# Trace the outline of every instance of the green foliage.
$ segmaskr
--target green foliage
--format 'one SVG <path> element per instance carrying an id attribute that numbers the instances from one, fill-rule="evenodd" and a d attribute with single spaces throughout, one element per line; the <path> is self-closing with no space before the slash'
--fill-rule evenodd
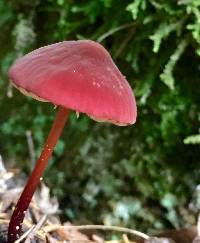
<path id="1" fill-rule="evenodd" d="M 134 126 L 124 128 L 106 124 L 98 124 L 81 114 L 80 119 L 76 118 L 75 114 L 71 114 L 67 127 L 46 172 L 45 180 L 51 187 L 53 193 L 59 196 L 65 218 L 76 221 L 86 221 L 110 223 L 130 226 L 143 230 L 158 229 L 169 227 L 185 226 L 192 223 L 187 215 L 191 213 L 188 208 L 193 189 L 199 182 L 200 171 L 199 154 L 199 135 L 190 135 L 199 133 L 200 75 L 199 61 L 200 47 L 200 0 L 181 0 L 177 1 L 169 0 L 165 1 L 161 0 L 87 0 L 83 1 L 51 0 L 44 1 L 38 0 L 31 1 L 19 0 L 1 0 L 0 5 L 0 25 L 1 29 L 0 38 L 0 112 L 0 153 L 9 159 L 14 158 L 25 168 L 29 167 L 30 162 L 26 137 L 26 131 L 31 130 L 37 155 L 39 153 L 54 117 L 55 111 L 51 105 L 38 102 L 24 96 L 8 85 L 7 71 L 12 62 L 18 57 L 31 50 L 41 46 L 63 40 L 80 39 L 92 39 L 101 42 L 110 52 L 122 72 L 127 78 L 134 89 L 138 106 L 138 121 Z M 195 145 L 185 145 L 190 143 Z"/>
<path id="2" fill-rule="evenodd" d="M 139 12 L 140 14 L 140 9 L 145 10 L 146 8 L 146 1 L 144 0 L 136 0 L 134 1 L 126 7 L 126 10 L 130 11 L 134 20 L 137 19 Z"/>
<path id="3" fill-rule="evenodd" d="M 187 144 L 200 144 L 200 136 L 198 133 L 197 135 L 193 135 L 189 136 L 188 137 L 184 139 L 184 143 Z"/>
<path id="4" fill-rule="evenodd" d="M 168 63 L 166 64 L 162 74 L 160 76 L 161 80 L 172 90 L 173 90 L 175 85 L 175 81 L 173 75 L 173 69 L 174 69 L 177 62 L 180 58 L 180 57 L 185 50 L 187 46 L 188 43 L 187 40 L 183 39 L 178 45 L 177 49 L 175 51 L 170 57 Z"/>

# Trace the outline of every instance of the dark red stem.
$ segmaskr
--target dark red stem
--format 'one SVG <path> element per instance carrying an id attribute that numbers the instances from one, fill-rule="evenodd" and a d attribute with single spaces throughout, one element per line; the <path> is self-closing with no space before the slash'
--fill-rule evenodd
<path id="1" fill-rule="evenodd" d="M 13 243 L 19 236 L 21 234 L 22 228 L 23 219 L 24 219 L 27 208 L 28 208 L 33 195 L 37 187 L 40 182 L 40 179 L 48 163 L 48 161 L 52 154 L 53 150 L 56 145 L 68 117 L 69 110 L 65 109 L 66 108 L 59 107 L 58 110 L 55 120 L 52 126 L 45 144 L 43 148 L 42 152 L 30 177 L 29 178 L 27 183 L 17 203 L 9 224 L 8 233 L 8 243 Z"/>

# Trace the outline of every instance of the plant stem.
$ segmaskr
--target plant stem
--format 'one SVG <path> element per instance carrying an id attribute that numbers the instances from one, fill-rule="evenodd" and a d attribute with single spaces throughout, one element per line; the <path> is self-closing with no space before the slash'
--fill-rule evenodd
<path id="1" fill-rule="evenodd" d="M 43 148 L 42 152 L 30 177 L 29 178 L 27 183 L 17 203 L 9 224 L 8 233 L 8 243 L 13 243 L 18 238 L 21 233 L 22 229 L 22 223 L 25 216 L 26 211 L 29 206 L 30 202 L 35 191 L 37 187 L 40 182 L 40 179 L 48 163 L 48 161 L 52 154 L 53 150 L 56 145 L 68 117 L 68 115 L 69 111 L 65 108 L 59 107 L 58 110 L 55 120 L 52 126 L 45 144 Z"/>

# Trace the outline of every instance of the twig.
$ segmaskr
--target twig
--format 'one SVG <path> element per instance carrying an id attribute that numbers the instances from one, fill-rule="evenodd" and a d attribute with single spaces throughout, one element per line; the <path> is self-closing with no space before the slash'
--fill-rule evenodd
<path id="1" fill-rule="evenodd" d="M 5 167 L 4 164 L 1 154 L 0 156 L 0 173 L 6 173 L 7 172 Z"/>
<path id="2" fill-rule="evenodd" d="M 34 225 L 36 224 L 32 225 L 32 222 L 25 218 L 24 223 L 24 225 L 28 228 L 32 228 L 33 226 L 33 230 L 36 225 Z M 45 238 L 43 233 L 42 230 L 38 230 L 37 235 L 39 238 L 43 240 Z"/>
<path id="3" fill-rule="evenodd" d="M 124 243 L 130 243 L 130 242 L 126 234 L 123 234 L 123 239 Z"/>
<path id="4" fill-rule="evenodd" d="M 7 94 L 8 98 L 12 98 L 13 96 L 13 87 L 11 83 L 9 83 L 7 89 Z"/>
<path id="5" fill-rule="evenodd" d="M 8 218 L 8 214 L 6 213 L 0 212 L 0 220 L 3 219 L 4 219 Z"/>
<path id="6" fill-rule="evenodd" d="M 32 137 L 32 134 L 30 130 L 27 130 L 26 133 L 27 142 L 29 151 L 30 158 L 31 160 L 31 164 L 32 168 L 34 167 L 35 163 L 35 152 L 34 145 Z"/>
<path id="7" fill-rule="evenodd" d="M 97 243 L 105 243 L 104 239 L 103 239 L 97 235 L 95 234 L 93 235 L 92 236 L 92 240 L 93 240 Z"/>
<path id="8" fill-rule="evenodd" d="M 198 215 L 197 224 L 197 236 L 200 236 L 200 215 Z"/>
<path id="9" fill-rule="evenodd" d="M 127 23 L 123 25 L 110 29 L 110 30 L 99 37 L 97 38 L 97 42 L 101 42 L 109 36 L 115 33 L 116 32 L 121 31 L 119 30 L 123 30 L 125 29 L 136 25 L 136 22 L 130 22 L 132 23 Z"/>
<path id="10" fill-rule="evenodd" d="M 27 237 L 31 232 L 34 228 L 35 226 L 34 225 L 24 233 L 19 239 L 15 241 L 15 243 L 19 243 Z"/>
<path id="11" fill-rule="evenodd" d="M 34 227 L 33 229 L 29 234 L 27 238 L 24 243 L 26 243 L 30 242 L 30 239 L 32 239 L 37 231 L 40 229 L 45 222 L 47 217 L 45 214 Z"/>
<path id="12" fill-rule="evenodd" d="M 43 229 L 45 232 L 49 232 L 54 231 L 58 229 L 62 228 L 66 230 L 103 230 L 116 231 L 121 232 L 127 234 L 129 234 L 140 237 L 146 240 L 149 239 L 149 236 L 141 232 L 134 230 L 122 227 L 114 226 L 96 225 L 89 225 L 71 226 L 64 226 L 58 225 L 54 224 L 56 225 L 52 225 L 44 227 Z"/>
<path id="13" fill-rule="evenodd" d="M 0 219 L 0 224 L 8 224 L 10 220 L 6 219 Z"/>
<path id="14" fill-rule="evenodd" d="M 119 55 L 120 57 L 120 55 L 123 51 L 126 46 L 132 37 L 135 32 L 135 29 L 131 29 L 128 33 L 126 37 L 119 47 L 115 55 L 114 54 L 114 58 L 117 58 Z"/>

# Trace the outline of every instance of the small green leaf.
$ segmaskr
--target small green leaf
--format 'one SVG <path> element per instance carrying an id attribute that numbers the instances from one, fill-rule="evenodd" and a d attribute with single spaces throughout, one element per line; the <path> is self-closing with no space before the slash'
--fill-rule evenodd
<path id="1" fill-rule="evenodd" d="M 200 134 L 195 134 L 197 135 L 192 135 L 184 139 L 184 143 L 187 144 L 200 144 Z"/>

